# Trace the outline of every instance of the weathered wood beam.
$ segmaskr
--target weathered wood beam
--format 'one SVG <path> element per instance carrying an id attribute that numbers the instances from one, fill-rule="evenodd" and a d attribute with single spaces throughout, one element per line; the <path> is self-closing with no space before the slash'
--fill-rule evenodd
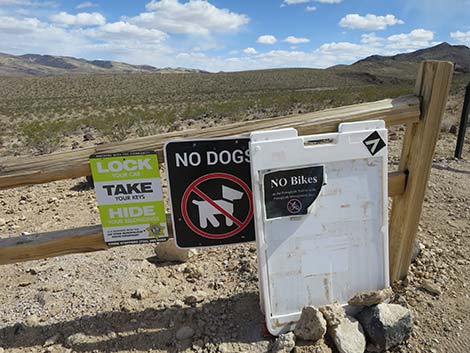
<path id="1" fill-rule="evenodd" d="M 393 200 L 390 222 L 390 278 L 392 282 L 401 279 L 407 276 L 411 261 L 412 251 L 413 251 L 427 185 L 431 170 L 434 153 L 440 130 L 441 123 L 446 105 L 452 77 L 453 69 L 452 63 L 439 61 L 428 61 L 421 64 L 414 93 L 422 97 L 422 115 L 420 121 L 407 125 L 399 168 L 400 172 L 409 172 L 405 193 L 396 196 Z"/>
<path id="2" fill-rule="evenodd" d="M 242 135 L 253 131 L 289 127 L 297 128 L 300 135 L 337 131 L 338 123 L 364 120 L 383 119 L 388 126 L 407 123 L 418 122 L 420 114 L 420 99 L 416 96 L 405 96 L 397 98 L 359 104 L 299 115 L 252 121 L 247 121 L 204 129 L 195 129 L 168 133 L 117 143 L 96 146 L 72 151 L 62 152 L 36 157 L 17 157 L 0 162 L 0 190 L 22 186 L 45 183 L 53 181 L 90 175 L 89 156 L 96 153 L 144 150 L 156 150 L 159 156 L 159 160 L 163 161 L 162 148 L 166 142 L 173 139 L 188 138 L 209 138 Z"/>
<path id="3" fill-rule="evenodd" d="M 70 254 L 91 252 L 105 250 L 110 248 L 104 243 L 101 225 L 96 225 L 72 229 L 27 235 L 4 239 L 0 239 L 0 265 L 22 262 L 53 257 Z M 388 184 L 389 196 L 396 196 L 402 194 L 406 187 L 406 173 L 395 172 L 389 174 Z M 171 218 L 169 214 L 167 216 L 167 223 L 169 227 L 169 236 L 173 238 L 173 233 L 171 225 Z"/>

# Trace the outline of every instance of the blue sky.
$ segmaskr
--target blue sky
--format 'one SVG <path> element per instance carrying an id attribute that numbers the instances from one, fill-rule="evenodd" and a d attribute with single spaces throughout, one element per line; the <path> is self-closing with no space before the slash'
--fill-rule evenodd
<path id="1" fill-rule="evenodd" d="M 470 46 L 470 0 L 214 0 L 176 0 L 116 1 L 0 0 L 0 52 L 15 54 L 33 53 L 74 56 L 89 59 L 118 60 L 134 64 L 147 64 L 159 67 L 186 67 L 217 71 L 231 71 L 280 67 L 326 67 L 338 64 L 348 64 L 369 55 L 376 54 L 388 55 L 424 48 L 444 41 Z"/>

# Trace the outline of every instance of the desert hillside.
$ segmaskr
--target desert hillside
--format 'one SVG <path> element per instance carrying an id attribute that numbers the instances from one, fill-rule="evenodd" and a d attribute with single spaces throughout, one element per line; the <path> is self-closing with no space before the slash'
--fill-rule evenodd
<path id="1" fill-rule="evenodd" d="M 0 177 L 3 162 L 13 160 L 20 155 L 40 155 L 168 132 L 222 126 L 228 123 L 292 115 L 346 105 L 412 94 L 419 60 L 424 59 L 453 60 L 459 68 L 454 76 L 434 159 L 419 229 L 413 263 L 408 278 L 395 284 L 391 301 L 409 309 L 413 316 L 413 330 L 409 339 L 388 353 L 462 353 L 470 350 L 470 303 L 468 291 L 470 284 L 470 205 L 470 135 L 467 139 L 461 161 L 453 157 L 465 86 L 470 80 L 468 49 L 443 45 L 390 58 L 370 57 L 352 65 L 324 69 L 284 69 L 222 73 L 170 73 L 162 75 L 155 68 L 131 67 L 124 64 L 82 61 L 74 58 L 0 55 L 0 108 Z M 195 250 L 186 263 L 166 261 L 159 257 L 159 245 L 126 246 L 89 254 L 78 254 L 1 266 L 0 278 L 0 353 L 58 352 L 271 352 L 274 338 L 263 335 L 263 315 L 260 311 L 256 246 L 251 244 Z M 98 224 L 100 220 L 94 191 L 84 177 L 0 191 L 0 239 L 12 239 L 20 235 Z M 389 130 L 389 171 L 397 170 L 405 129 L 401 126 Z M 307 343 L 299 342 L 294 352 L 324 352 Z M 164 193 L 167 198 L 166 168 L 162 166 Z M 69 74 L 71 70 L 84 71 L 88 74 Z"/>

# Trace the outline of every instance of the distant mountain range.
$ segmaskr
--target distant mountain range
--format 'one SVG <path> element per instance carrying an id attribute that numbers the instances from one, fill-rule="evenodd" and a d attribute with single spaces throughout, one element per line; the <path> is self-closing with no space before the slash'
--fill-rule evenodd
<path id="1" fill-rule="evenodd" d="M 122 73 L 206 73 L 206 71 L 194 69 L 178 68 L 158 68 L 147 65 L 133 65 L 116 61 L 98 60 L 89 61 L 84 59 L 64 56 L 29 54 L 18 56 L 0 53 L 0 75 L 9 76 L 37 76 L 52 75 L 75 74 L 102 74 L 107 73 L 111 74 Z"/>
<path id="2" fill-rule="evenodd" d="M 392 62 L 420 62 L 426 60 L 441 60 L 450 61 L 455 64 L 455 71 L 462 72 L 470 72 L 470 48 L 463 45 L 451 45 L 445 42 L 436 46 L 407 53 L 399 54 L 392 56 L 384 56 L 376 55 L 370 56 L 357 62 L 352 65 L 362 65 L 366 63 L 375 63 L 386 64 Z"/>
<path id="3" fill-rule="evenodd" d="M 33 76 L 77 74 L 156 73 L 209 73 L 202 70 L 182 68 L 158 68 L 147 65 L 133 65 L 115 61 L 95 60 L 91 61 L 73 57 L 30 54 L 18 56 L 0 53 L 0 76 Z M 442 43 L 436 46 L 407 53 L 388 56 L 372 55 L 351 65 L 338 65 L 328 69 L 339 73 L 348 74 L 359 71 L 382 76 L 396 77 L 408 74 L 414 78 L 417 63 L 424 60 L 445 60 L 453 62 L 457 72 L 470 72 L 470 48 L 463 45 L 451 45 L 447 43 Z"/>

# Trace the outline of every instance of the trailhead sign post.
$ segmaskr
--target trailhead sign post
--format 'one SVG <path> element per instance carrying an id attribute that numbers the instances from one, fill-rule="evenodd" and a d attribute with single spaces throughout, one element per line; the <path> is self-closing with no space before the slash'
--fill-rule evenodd
<path id="1" fill-rule="evenodd" d="M 172 211 L 173 228 L 177 246 L 181 248 L 206 247 L 255 241 L 253 215 L 253 204 L 251 184 L 249 149 L 249 138 L 244 138 L 231 139 L 189 140 L 169 142 L 165 147 L 165 157 L 167 168 L 169 189 Z"/>
<path id="2" fill-rule="evenodd" d="M 109 245 L 120 245 L 149 243 L 168 240 L 168 233 L 160 174 L 156 152 L 151 151 L 129 152 L 106 154 L 98 154 L 90 156 L 90 163 L 103 230 L 104 240 Z"/>
<path id="3" fill-rule="evenodd" d="M 252 132 L 250 150 L 256 225 L 256 236 L 260 281 L 261 303 L 269 332 L 275 335 L 290 331 L 298 320 L 304 306 L 313 305 L 317 307 L 335 302 L 345 305 L 354 294 L 363 291 L 383 289 L 389 286 L 388 245 L 387 131 L 383 120 L 339 124 L 339 132 L 299 137 L 296 129 L 286 129 Z"/>

